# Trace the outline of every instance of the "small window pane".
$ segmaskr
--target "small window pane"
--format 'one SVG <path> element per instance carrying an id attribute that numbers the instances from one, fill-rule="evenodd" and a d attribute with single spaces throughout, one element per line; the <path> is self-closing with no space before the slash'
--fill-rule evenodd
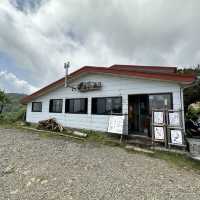
<path id="1" fill-rule="evenodd" d="M 79 114 L 77 113 L 87 114 L 87 102 L 88 104 L 87 98 L 83 98 L 79 99 L 66 99 L 66 107 L 65 112 L 68 113 L 75 113 Z"/>
<path id="2" fill-rule="evenodd" d="M 42 112 L 42 102 L 32 102 L 32 112 Z"/>
<path id="3" fill-rule="evenodd" d="M 93 98 L 92 101 L 92 114 L 101 114 L 105 115 L 118 114 L 122 114 L 122 98 L 120 97 L 107 97 L 103 98 Z"/>
<path id="4" fill-rule="evenodd" d="M 106 107 L 106 103 L 105 99 L 101 98 L 97 99 L 97 109 L 96 109 L 98 114 L 105 114 Z"/>
<path id="5" fill-rule="evenodd" d="M 50 99 L 49 110 L 50 112 L 55 113 L 62 113 L 62 108 L 63 100 L 61 99 L 52 99 L 51 101 Z"/>
<path id="6" fill-rule="evenodd" d="M 117 114 L 118 112 L 119 114 L 122 113 L 122 98 L 118 97 L 114 98 L 112 100 L 112 112 Z"/>
<path id="7" fill-rule="evenodd" d="M 152 109 L 162 109 L 166 108 L 168 109 L 172 109 L 172 95 L 170 94 L 155 94 L 153 95 L 149 95 L 149 105 L 150 115 L 152 111 Z"/>

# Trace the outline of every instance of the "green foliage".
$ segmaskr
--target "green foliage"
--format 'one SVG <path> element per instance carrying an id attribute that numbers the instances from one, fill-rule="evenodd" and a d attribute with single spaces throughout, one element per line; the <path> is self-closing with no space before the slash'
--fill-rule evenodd
<path id="1" fill-rule="evenodd" d="M 25 108 L 22 108 L 16 112 L 5 112 L 1 114 L 0 115 L 0 122 L 3 123 L 12 123 L 18 121 L 23 121 L 24 119 L 25 114 L 26 110 Z"/>
<path id="2" fill-rule="evenodd" d="M 187 119 L 191 119 L 195 121 L 196 120 L 197 120 L 200 115 L 200 103 L 197 103 L 195 107 L 192 105 L 189 106 L 188 109 L 186 116 Z"/>
<path id="3" fill-rule="evenodd" d="M 2 112 L 0 112 L 0 123 L 13 123 L 18 121 L 22 121 L 24 118 L 26 110 L 26 107 L 20 103 L 21 98 L 25 95 L 23 94 L 10 93 L 6 94 L 0 90 L 0 99 L 3 99 L 4 104 L 2 102 L 0 105 L 2 105 L 3 104 Z"/>
<path id="4" fill-rule="evenodd" d="M 24 94 L 12 93 L 8 93 L 6 94 L 9 99 L 10 100 L 8 104 L 6 104 L 3 110 L 3 112 L 17 112 L 21 109 L 25 107 L 25 106 L 20 103 L 20 100 L 25 96 Z"/>
<path id="5" fill-rule="evenodd" d="M 4 106 L 10 102 L 9 98 L 7 96 L 4 91 L 0 90 L 0 113 L 2 113 Z"/>
<path id="6" fill-rule="evenodd" d="M 198 80 L 196 84 L 194 86 L 184 89 L 184 101 L 185 111 L 187 111 L 189 105 L 196 102 L 200 101 L 200 80 Z M 194 74 L 198 77 L 200 78 L 200 65 L 196 65 L 198 66 L 187 68 L 180 69 L 179 68 L 178 73 L 183 74 Z"/>
<path id="7" fill-rule="evenodd" d="M 187 110 L 188 106 L 192 103 L 199 102 L 200 100 L 200 81 L 198 81 L 197 84 L 191 87 L 185 89 L 184 92 L 184 98 L 185 110 Z"/>

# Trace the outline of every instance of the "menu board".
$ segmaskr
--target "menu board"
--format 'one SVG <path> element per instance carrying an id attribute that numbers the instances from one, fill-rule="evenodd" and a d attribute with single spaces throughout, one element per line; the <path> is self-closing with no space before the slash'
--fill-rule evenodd
<path id="1" fill-rule="evenodd" d="M 174 144 L 178 144 L 182 145 L 183 144 L 182 131 L 180 130 L 171 130 L 171 143 Z"/>
<path id="2" fill-rule="evenodd" d="M 155 140 L 164 140 L 165 139 L 164 128 L 165 127 L 154 127 L 154 134 Z"/>
<path id="3" fill-rule="evenodd" d="M 164 122 L 164 113 L 162 112 L 154 112 L 154 123 L 157 124 L 163 124 Z"/>
<path id="4" fill-rule="evenodd" d="M 178 112 L 170 112 L 169 115 L 169 125 L 172 126 L 180 126 L 180 116 Z"/>
<path id="5" fill-rule="evenodd" d="M 110 116 L 109 120 L 108 131 L 108 132 L 120 134 L 123 134 L 124 116 Z"/>

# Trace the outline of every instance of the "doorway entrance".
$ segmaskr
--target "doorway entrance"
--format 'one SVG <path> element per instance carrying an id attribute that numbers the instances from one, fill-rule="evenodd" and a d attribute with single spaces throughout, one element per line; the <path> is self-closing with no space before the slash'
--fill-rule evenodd
<path id="1" fill-rule="evenodd" d="M 128 98 L 128 126 L 129 134 L 133 134 L 138 135 L 151 137 L 151 121 L 152 109 L 165 109 L 163 108 L 169 109 L 173 109 L 172 97 L 172 93 L 163 93 L 159 94 L 149 94 L 133 95 L 129 95 Z"/>
<path id="2" fill-rule="evenodd" d="M 149 108 L 149 104 L 148 95 L 129 95 L 128 101 L 129 103 L 129 109 L 128 113 L 129 121 L 129 133 L 132 134 L 143 135 L 148 136 L 150 125 Z"/>

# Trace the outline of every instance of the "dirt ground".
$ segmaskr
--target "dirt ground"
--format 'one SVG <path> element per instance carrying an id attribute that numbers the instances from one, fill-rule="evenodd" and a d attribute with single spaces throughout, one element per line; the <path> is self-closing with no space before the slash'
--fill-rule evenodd
<path id="1" fill-rule="evenodd" d="M 200 175 L 193 171 L 179 168 L 170 165 L 165 161 L 138 154 L 129 153 L 121 148 L 99 145 L 89 142 L 80 142 L 64 139 L 42 137 L 37 134 L 19 130 L 0 128 L 0 199 L 19 200 L 47 200 L 73 199 L 78 200 L 132 200 L 136 199 L 155 200 L 170 199 L 191 200 L 200 199 Z"/>

